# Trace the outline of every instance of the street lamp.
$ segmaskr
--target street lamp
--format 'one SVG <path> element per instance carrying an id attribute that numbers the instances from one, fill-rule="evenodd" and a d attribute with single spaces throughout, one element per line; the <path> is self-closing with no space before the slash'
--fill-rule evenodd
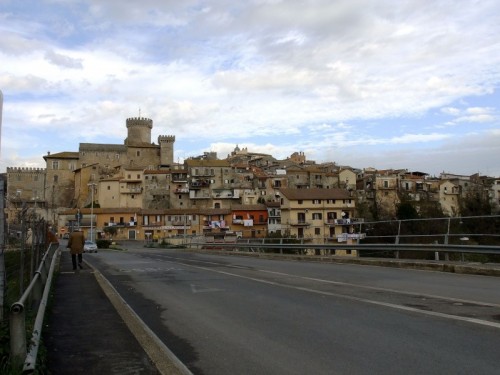
<path id="1" fill-rule="evenodd" d="M 94 187 L 97 185 L 94 183 L 89 183 L 88 186 L 91 186 L 92 191 L 91 192 L 91 209 L 90 228 L 90 241 L 94 242 L 93 239 L 93 216 L 94 198 Z"/>

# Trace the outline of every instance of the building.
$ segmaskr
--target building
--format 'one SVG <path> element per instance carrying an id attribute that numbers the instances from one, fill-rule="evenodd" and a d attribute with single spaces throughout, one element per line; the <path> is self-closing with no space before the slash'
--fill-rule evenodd
<path id="1" fill-rule="evenodd" d="M 280 189 L 281 202 L 280 203 L 282 231 L 284 235 L 303 239 L 315 244 L 320 244 L 343 241 L 347 239 L 346 234 L 352 234 L 356 231 L 355 224 L 363 221 L 354 217 L 355 211 L 355 201 L 352 195 L 349 191 L 342 189 Z M 338 253 L 343 253 L 339 249 Z"/>

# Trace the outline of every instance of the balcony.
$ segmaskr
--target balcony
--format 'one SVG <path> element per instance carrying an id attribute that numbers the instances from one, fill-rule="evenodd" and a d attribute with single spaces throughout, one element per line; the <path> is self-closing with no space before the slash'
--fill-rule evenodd
<path id="1" fill-rule="evenodd" d="M 109 223 L 105 222 L 104 225 L 106 227 L 112 227 L 110 226 L 119 227 L 133 227 L 137 226 L 137 222 L 132 221 L 130 222 L 120 222 L 116 223 L 112 222 Z"/>
<path id="2" fill-rule="evenodd" d="M 199 191 L 191 190 L 190 193 L 189 198 L 192 199 L 210 199 L 211 197 L 210 193 L 206 191 Z"/>
<path id="3" fill-rule="evenodd" d="M 330 225 L 350 225 L 359 224 L 364 222 L 364 219 L 362 218 L 345 218 L 343 219 L 328 219 L 325 224 Z"/>
<path id="4" fill-rule="evenodd" d="M 210 186 L 210 182 L 208 181 L 200 180 L 198 181 L 194 181 L 189 184 L 189 188 L 192 190 L 195 189 L 199 189 L 206 188 Z"/>
<path id="5" fill-rule="evenodd" d="M 176 220 L 169 223 L 167 221 L 167 225 L 178 226 L 182 226 L 186 225 L 187 226 L 191 226 L 191 220 L 185 220 L 187 221 L 181 220 Z"/>
<path id="6" fill-rule="evenodd" d="M 183 174 L 173 173 L 172 176 L 172 181 L 175 182 L 187 182 L 188 179 L 187 174 Z"/>
<path id="7" fill-rule="evenodd" d="M 184 194 L 189 193 L 189 188 L 176 188 L 174 192 L 177 194 Z"/>
<path id="8" fill-rule="evenodd" d="M 311 224 L 311 223 L 305 220 L 298 220 L 296 221 L 290 221 L 289 225 L 290 224 L 292 226 L 296 226 L 301 227 L 310 226 Z"/>
<path id="9" fill-rule="evenodd" d="M 221 199 L 231 199 L 235 198 L 232 192 L 230 191 L 214 191 L 212 194 L 212 198 Z"/>
<path id="10" fill-rule="evenodd" d="M 140 194 L 143 192 L 143 188 L 141 187 L 134 187 L 132 188 L 122 188 L 120 191 L 120 193 L 125 194 Z"/>

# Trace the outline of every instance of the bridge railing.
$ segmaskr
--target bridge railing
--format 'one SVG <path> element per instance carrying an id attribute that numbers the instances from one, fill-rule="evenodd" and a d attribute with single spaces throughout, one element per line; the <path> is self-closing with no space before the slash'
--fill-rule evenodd
<path id="1" fill-rule="evenodd" d="M 308 254 L 335 255 L 337 250 L 344 250 L 368 251 L 373 252 L 375 256 L 384 252 L 394 252 L 396 258 L 399 258 L 400 252 L 431 252 L 435 254 L 437 261 L 442 254 L 444 259 L 448 261 L 448 254 L 452 253 L 467 254 L 489 254 L 500 255 L 500 246 L 468 245 L 428 244 L 343 244 L 339 243 L 323 244 L 317 244 L 304 242 L 300 243 L 286 243 L 282 241 L 276 242 L 266 242 L 266 239 L 255 239 L 247 240 L 243 239 L 235 243 L 191 243 L 192 247 L 210 249 L 222 249 L 230 251 L 240 251 L 263 252 L 281 254 L 293 252 L 299 254 Z"/>
<path id="2" fill-rule="evenodd" d="M 57 257 L 59 243 L 52 243 L 49 246 L 31 282 L 19 300 L 12 304 L 10 311 L 10 347 L 13 363 L 21 365 L 24 361 L 23 370 L 24 373 L 30 373 L 34 371 L 36 362 L 45 312 L 48 299 Z M 27 336 L 26 319 L 27 311 L 35 311 L 37 312 L 32 332 L 29 349 L 27 345 Z"/>

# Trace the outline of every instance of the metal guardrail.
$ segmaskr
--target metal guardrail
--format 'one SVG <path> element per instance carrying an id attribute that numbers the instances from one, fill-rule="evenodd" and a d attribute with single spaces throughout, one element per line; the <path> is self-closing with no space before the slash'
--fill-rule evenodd
<path id="1" fill-rule="evenodd" d="M 394 251 L 397 255 L 399 251 L 409 251 L 426 252 L 443 253 L 445 254 L 454 252 L 459 253 L 494 254 L 500 254 L 500 246 L 462 245 L 434 244 L 321 244 L 303 243 L 297 244 L 283 243 L 276 243 L 261 241 L 240 240 L 236 243 L 198 243 L 192 242 L 191 245 L 200 248 L 226 248 L 234 250 L 237 249 L 246 249 L 251 251 L 260 250 L 273 250 L 282 254 L 284 249 L 291 250 L 328 250 L 335 253 L 335 250 L 366 250 L 378 252 Z"/>
<path id="2" fill-rule="evenodd" d="M 35 371 L 36 362 L 43 324 L 44 317 L 56 261 L 59 247 L 58 243 L 52 243 L 49 246 L 31 282 L 19 300 L 12 304 L 10 311 L 10 343 L 11 355 L 14 364 L 19 364 L 23 363 L 23 373 L 31 373 Z M 25 304 L 29 304 L 31 310 L 37 309 L 37 313 L 30 342 L 29 352 L 27 349 L 26 309 Z"/>

